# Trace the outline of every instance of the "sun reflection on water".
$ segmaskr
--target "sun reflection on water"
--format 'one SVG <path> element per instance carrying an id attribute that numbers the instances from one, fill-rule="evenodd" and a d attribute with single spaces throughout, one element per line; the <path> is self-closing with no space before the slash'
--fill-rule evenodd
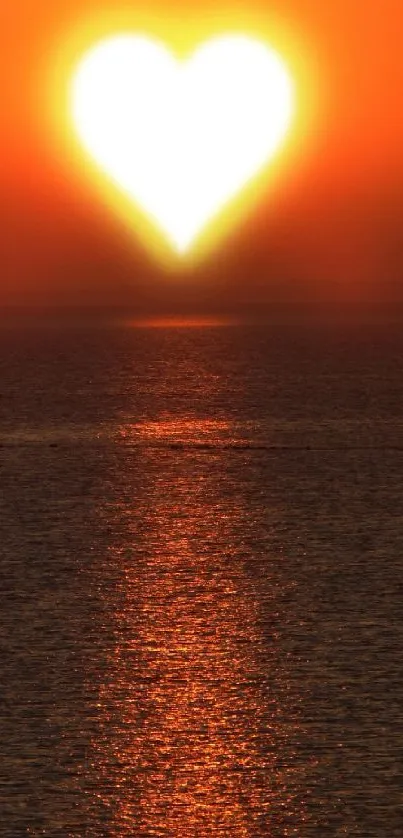
<path id="1" fill-rule="evenodd" d="M 289 768 L 284 765 L 282 750 L 287 734 L 281 703 L 274 689 L 271 696 L 267 687 L 278 678 L 275 657 L 262 636 L 258 588 L 245 569 L 245 548 L 242 542 L 243 510 L 238 498 L 230 497 L 216 476 L 217 453 L 203 459 L 195 453 L 177 457 L 170 451 L 161 465 L 161 457 L 146 445 L 141 455 L 142 473 L 150 475 L 147 494 L 132 501 L 133 526 L 127 509 L 126 520 L 134 541 L 112 549 L 107 561 L 115 563 L 119 581 L 114 594 L 114 648 L 99 696 L 101 734 L 94 741 L 93 767 L 102 778 L 103 802 L 111 814 L 111 836 L 164 836 L 210 838 L 229 835 L 238 838 L 266 835 L 272 808 L 287 806 Z M 170 438 L 174 435 L 196 438 L 230 432 L 230 423 L 184 419 L 163 420 L 143 424 L 143 440 Z M 121 428 L 121 440 L 130 441 L 134 432 L 130 425 Z M 273 588 L 273 610 L 277 593 Z"/>
<path id="2" fill-rule="evenodd" d="M 234 431 L 233 424 L 226 420 L 196 419 L 192 417 L 177 419 L 169 417 L 164 417 L 158 420 L 145 420 L 141 422 L 129 424 L 119 430 L 120 437 L 129 443 L 138 441 L 143 444 L 158 443 L 164 445 L 179 443 L 191 443 L 201 445 L 205 443 L 216 443 L 234 441 Z"/>

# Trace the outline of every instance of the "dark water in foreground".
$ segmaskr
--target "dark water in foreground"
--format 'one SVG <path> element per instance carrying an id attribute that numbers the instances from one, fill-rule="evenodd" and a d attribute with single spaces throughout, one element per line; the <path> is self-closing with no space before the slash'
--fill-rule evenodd
<path id="1" fill-rule="evenodd" d="M 1 334 L 0 463 L 1 582 L 0 836 L 63 838 L 254 838 L 348 836 L 399 838 L 403 835 L 403 596 L 403 436 L 402 399 L 403 337 L 395 333 L 289 331 L 233 327 L 196 329 L 4 329 Z"/>

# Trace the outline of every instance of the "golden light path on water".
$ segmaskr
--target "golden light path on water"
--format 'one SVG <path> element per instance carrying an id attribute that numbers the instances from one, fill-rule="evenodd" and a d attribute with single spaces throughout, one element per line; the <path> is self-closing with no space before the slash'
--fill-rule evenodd
<path id="1" fill-rule="evenodd" d="M 206 444 L 232 438 L 231 422 L 223 420 L 203 420 L 188 416 L 176 420 L 162 415 L 161 419 L 125 425 L 118 431 L 130 457 L 131 443 L 142 456 L 135 466 L 150 478 L 146 494 L 117 510 L 127 530 L 128 542 L 110 550 L 106 564 L 114 565 L 119 581 L 111 597 L 114 649 L 107 664 L 98 704 L 101 732 L 94 737 L 92 759 L 99 794 L 108 812 L 110 836 L 171 836 L 177 838 L 215 838 L 220 835 L 247 838 L 268 834 L 267 824 L 272 823 L 281 829 L 281 813 L 293 810 L 292 761 L 286 754 L 296 721 L 286 713 L 287 689 L 273 642 L 272 649 L 262 635 L 258 585 L 245 568 L 248 551 L 242 539 L 248 513 L 239 497 L 231 497 L 217 477 L 217 454 L 212 460 L 193 458 L 193 467 L 173 450 L 179 444 Z M 288 583 L 281 586 L 273 579 L 270 608 L 276 612 L 278 595 L 284 593 Z M 295 835 L 291 829 L 273 834 Z M 157 468 L 154 445 L 158 448 Z"/>

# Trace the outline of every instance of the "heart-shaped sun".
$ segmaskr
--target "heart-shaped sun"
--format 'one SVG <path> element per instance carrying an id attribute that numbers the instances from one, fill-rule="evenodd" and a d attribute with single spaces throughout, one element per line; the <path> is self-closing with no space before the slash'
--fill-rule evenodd
<path id="1" fill-rule="evenodd" d="M 75 128 L 82 143 L 104 173 L 160 228 L 176 251 L 182 254 L 189 250 L 197 237 L 239 191 L 269 162 L 280 147 L 290 125 L 293 109 L 293 85 L 285 66 L 277 54 L 266 45 L 247 36 L 229 35 L 214 38 L 203 45 L 186 61 L 179 61 L 161 44 L 143 36 L 124 35 L 103 40 L 83 57 L 74 75 L 72 86 L 72 111 Z"/>

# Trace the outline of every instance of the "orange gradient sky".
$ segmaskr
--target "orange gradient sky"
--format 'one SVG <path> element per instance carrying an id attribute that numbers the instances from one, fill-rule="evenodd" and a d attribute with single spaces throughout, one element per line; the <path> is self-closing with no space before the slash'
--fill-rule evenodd
<path id="1" fill-rule="evenodd" d="M 3 113 L 0 145 L 0 254 L 2 269 L 0 304 L 130 305 L 148 314 L 182 311 L 235 314 L 247 305 L 271 305 L 276 302 L 335 301 L 351 304 L 403 300 L 403 258 L 399 249 L 403 214 L 403 52 L 401 46 L 402 7 L 400 0 L 275 0 L 270 4 L 247 2 L 248 13 L 262 19 L 275 16 L 303 50 L 313 73 L 311 85 L 316 96 L 315 129 L 271 196 L 268 190 L 254 210 L 203 263 L 179 280 L 167 277 L 133 233 L 131 242 L 111 214 L 102 207 L 89 184 L 68 169 L 60 147 L 50 138 L 45 109 L 45 88 L 54 58 L 82 22 L 115 15 L 120 3 L 100 4 L 94 0 L 15 0 L 0 11 L 0 58 Z M 192 14 L 194 20 L 219 15 L 218 3 L 199 5 L 150 3 L 146 7 L 173 22 L 177 15 Z M 242 15 L 242 4 L 234 4 L 234 19 Z M 136 3 L 129 4 L 131 19 L 136 20 Z M 121 4 L 122 14 L 127 13 L 128 4 Z M 231 5 L 225 4 L 225 20 Z"/>

